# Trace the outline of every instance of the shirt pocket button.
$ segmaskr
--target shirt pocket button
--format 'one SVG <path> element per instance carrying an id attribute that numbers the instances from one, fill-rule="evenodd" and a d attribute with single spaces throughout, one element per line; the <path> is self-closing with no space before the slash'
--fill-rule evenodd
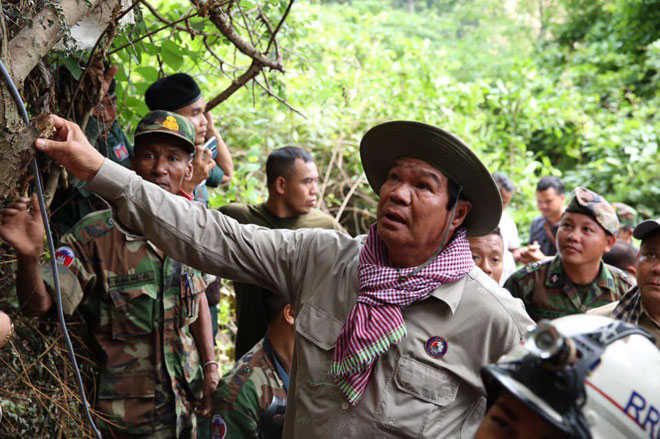
<path id="1" fill-rule="evenodd" d="M 342 410 L 347 410 L 349 408 L 349 404 L 347 402 L 343 402 L 341 405 Z"/>

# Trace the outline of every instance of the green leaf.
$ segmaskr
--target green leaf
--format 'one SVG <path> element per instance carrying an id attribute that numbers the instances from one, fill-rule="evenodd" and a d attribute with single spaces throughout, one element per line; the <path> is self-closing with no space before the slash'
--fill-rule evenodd
<path id="1" fill-rule="evenodd" d="M 75 80 L 79 80 L 82 74 L 82 71 L 76 59 L 72 57 L 67 57 L 62 60 L 64 65 L 74 78 Z"/>
<path id="2" fill-rule="evenodd" d="M 161 56 L 165 64 L 166 64 L 174 70 L 179 70 L 183 64 L 183 51 L 180 47 L 170 40 L 165 40 L 162 44 Z"/>

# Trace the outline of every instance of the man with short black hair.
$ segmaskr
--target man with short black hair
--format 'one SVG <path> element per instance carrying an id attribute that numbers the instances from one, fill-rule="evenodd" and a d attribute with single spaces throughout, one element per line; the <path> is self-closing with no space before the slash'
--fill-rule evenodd
<path id="1" fill-rule="evenodd" d="M 603 255 L 603 260 L 605 263 L 618 268 L 626 272 L 630 275 L 630 280 L 633 281 L 636 276 L 636 265 L 639 252 L 637 248 L 626 242 L 619 242 L 617 236 L 617 241 L 610 251 Z"/>
<path id="2" fill-rule="evenodd" d="M 253 224 L 274 229 L 318 228 L 343 231 L 343 227 L 329 215 L 313 207 L 317 204 L 318 186 L 318 171 L 311 155 L 304 149 L 297 147 L 285 147 L 274 150 L 268 157 L 266 163 L 266 172 L 268 188 L 268 200 L 260 205 L 251 205 L 240 203 L 233 203 L 220 207 L 220 211 L 244 224 Z M 268 317 L 265 313 L 263 304 L 267 296 L 275 294 L 258 286 L 235 282 L 237 325 L 235 352 L 235 359 L 240 358 L 261 340 L 266 332 L 266 321 Z"/>
<path id="3" fill-rule="evenodd" d="M 492 232 L 484 236 L 469 238 L 470 248 L 474 262 L 485 273 L 499 284 L 503 275 L 504 265 L 504 243 L 498 228 Z"/>
<path id="4" fill-rule="evenodd" d="M 289 387 L 289 377 L 294 348 L 294 319 L 293 308 L 283 295 L 270 294 L 264 297 L 264 310 L 267 317 L 267 333 L 254 347 L 237 361 L 232 370 L 223 376 L 214 394 L 211 428 L 219 432 L 223 425 L 226 429 L 226 437 L 233 439 L 281 439 Z"/>
<path id="5" fill-rule="evenodd" d="M 574 192 L 572 200 L 562 217 L 557 232 L 558 255 L 551 259 L 541 263 L 535 262 L 514 273 L 506 282 L 504 287 L 510 291 L 513 296 L 522 299 L 530 316 L 536 321 L 543 319 L 552 319 L 571 314 L 583 313 L 592 308 L 598 307 L 617 300 L 632 286 L 632 282 L 624 271 L 603 263 L 602 255 L 611 249 L 615 242 L 619 224 L 613 207 L 601 196 L 585 188 L 577 187 Z"/>
<path id="6" fill-rule="evenodd" d="M 564 211 L 565 193 L 564 183 L 559 178 L 552 176 L 546 176 L 541 179 L 537 185 L 536 192 L 537 206 L 541 214 L 533 220 L 530 229 L 529 245 L 520 253 L 517 255 L 519 262 L 528 263 L 547 260 L 557 254 L 556 239 L 557 230 Z"/>

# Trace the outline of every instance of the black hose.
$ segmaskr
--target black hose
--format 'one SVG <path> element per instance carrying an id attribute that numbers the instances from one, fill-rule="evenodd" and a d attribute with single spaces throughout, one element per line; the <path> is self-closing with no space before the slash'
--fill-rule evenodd
<path id="1" fill-rule="evenodd" d="M 35 182 L 41 213 L 45 228 L 48 245 L 51 256 L 50 260 L 56 295 L 56 300 L 59 323 L 65 339 L 69 356 L 74 370 L 78 387 L 82 398 L 84 410 L 94 433 L 98 439 L 102 439 L 102 435 L 97 428 L 92 418 L 83 384 L 82 379 L 64 317 L 58 271 L 55 255 L 55 250 L 46 207 L 43 194 L 40 171 L 38 167 L 36 155 L 32 160 L 32 165 L 35 178 Z M 3 76 L 22 116 L 26 124 L 30 123 L 26 108 L 20 95 L 12 79 L 1 60 L 0 61 L 0 72 Z"/>

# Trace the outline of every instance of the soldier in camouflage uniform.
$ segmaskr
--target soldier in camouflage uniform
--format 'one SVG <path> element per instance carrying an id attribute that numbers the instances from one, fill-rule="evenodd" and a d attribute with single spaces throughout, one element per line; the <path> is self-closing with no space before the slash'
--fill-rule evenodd
<path id="1" fill-rule="evenodd" d="M 587 189 L 578 187 L 574 190 L 573 198 L 565 212 L 560 223 L 557 235 L 557 245 L 559 253 L 554 259 L 540 263 L 532 263 L 512 275 L 503 286 L 514 296 L 523 300 L 530 316 L 536 321 L 543 319 L 552 319 L 570 314 L 583 313 L 591 308 L 598 307 L 617 300 L 633 285 L 625 272 L 602 262 L 602 254 L 610 250 L 616 240 L 619 224 L 613 207 L 601 196 Z"/>
<path id="2" fill-rule="evenodd" d="M 637 222 L 637 212 L 631 207 L 623 203 L 617 202 L 612 204 L 616 212 L 620 225 L 617 237 L 617 240 L 628 244 L 632 244 L 633 230 Z"/>
<path id="3" fill-rule="evenodd" d="M 130 169 L 130 158 L 133 154 L 133 148 L 130 141 L 117 122 L 116 92 L 116 82 L 114 78 L 117 68 L 113 66 L 103 70 L 103 63 L 99 65 L 93 65 L 92 69 L 100 78 L 104 95 L 99 105 L 93 108 L 92 113 L 85 128 L 85 135 L 91 144 L 102 154 L 109 159 Z M 51 223 L 58 237 L 71 229 L 81 218 L 94 211 L 106 209 L 107 207 L 101 199 L 90 193 L 83 181 L 68 175 L 68 187 L 58 189 L 55 194 L 51 208 Z"/>
<path id="4" fill-rule="evenodd" d="M 272 294 L 263 299 L 265 314 L 268 318 L 266 336 L 237 361 L 233 369 L 222 378 L 214 395 L 211 431 L 211 439 L 281 439 L 289 385 L 290 364 L 293 355 L 294 333 L 294 321 L 293 310 L 284 296 Z"/>
<path id="5" fill-rule="evenodd" d="M 126 438 L 197 438 L 194 405 L 206 414 L 210 413 L 212 393 L 218 381 L 217 363 L 213 361 L 214 356 L 209 313 L 200 273 L 165 255 L 149 241 L 125 233 L 116 227 L 110 211 L 104 210 L 87 215 L 63 236 L 55 255 L 58 260 L 64 311 L 68 316 L 78 309 L 86 322 L 98 355 L 98 376 L 96 409 L 107 422 L 100 422 L 105 437 Z M 173 193 L 179 192 L 183 178 L 190 173 L 189 157 L 194 149 L 194 128 L 186 118 L 162 111 L 148 113 L 140 122 L 136 131 L 136 154 L 132 167 L 143 178 Z M 38 269 L 44 233 L 38 206 L 34 201 L 31 212 L 27 211 L 28 200 L 22 199 L 1 212 L 0 235 L 16 248 L 18 254 L 17 293 L 26 314 L 41 315 L 53 308 L 53 281 L 49 264 Z"/>

